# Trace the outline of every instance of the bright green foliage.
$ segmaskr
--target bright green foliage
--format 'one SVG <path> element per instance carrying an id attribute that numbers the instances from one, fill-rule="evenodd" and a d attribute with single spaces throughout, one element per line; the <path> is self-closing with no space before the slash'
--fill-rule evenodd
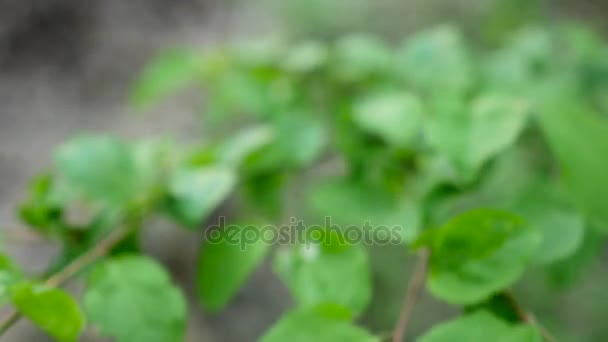
<path id="1" fill-rule="evenodd" d="M 397 93 L 385 93 L 367 98 L 365 98 L 355 106 L 353 116 L 354 121 L 364 130 L 381 137 L 388 143 L 397 147 L 410 147 L 421 132 L 423 116 L 423 109 L 420 100 L 412 94 L 395 92 Z"/>
<path id="2" fill-rule="evenodd" d="M 466 309 L 465 317 L 434 327 L 422 341 L 539 341 L 538 333 L 531 327 L 517 324 L 521 319 L 506 292 L 526 273 L 548 277 L 557 286 L 569 285 L 597 258 L 607 226 L 608 162 L 608 48 L 600 36 L 579 25 L 528 27 L 514 33 L 501 47 L 486 49 L 476 42 L 466 43 L 464 34 L 452 26 L 441 26 L 410 35 L 398 48 L 368 34 L 350 35 L 333 41 L 311 40 L 292 45 L 272 38 L 198 53 L 171 51 L 149 65 L 137 82 L 132 95 L 133 103 L 144 107 L 187 84 L 200 85 L 205 92 L 204 140 L 192 144 L 158 139 L 130 142 L 103 135 L 82 135 L 62 144 L 54 155 L 54 168 L 33 181 L 20 212 L 23 222 L 60 243 L 62 251 L 46 273 L 55 272 L 126 228 L 123 238 L 92 252 L 101 259 L 90 275 L 84 301 L 89 320 L 103 334 L 121 341 L 184 341 L 186 306 L 183 296 L 158 264 L 140 255 L 115 257 L 121 253 L 139 253 L 139 237 L 149 217 L 167 212 L 181 227 L 198 228 L 225 202 L 236 222 L 304 223 L 305 242 L 281 235 L 274 257 L 275 271 L 294 297 L 295 308 L 272 328 L 262 341 L 377 341 L 351 321 L 363 316 L 374 292 L 367 243 L 388 243 L 414 251 L 421 247 L 431 252 L 425 285 L 436 298 Z M 196 292 L 203 307 L 212 313 L 224 308 L 271 251 L 271 241 L 261 241 L 256 231 L 236 235 L 220 226 L 221 241 L 204 241 L 197 266 Z M 14 290 L 28 309 L 55 296 L 60 291 L 19 286 L 25 277 L 5 258 L 0 258 L 0 299 L 7 301 Z M 82 328 L 82 321 L 60 322 L 52 313 L 23 313 L 53 336 L 73 340 Z M 488 35 L 491 41 L 505 34 L 502 26 Z M 402 260 L 395 260 L 390 269 L 400 274 Z"/>
<path id="3" fill-rule="evenodd" d="M 530 226 L 540 231 L 542 235 L 542 241 L 535 254 L 534 261 L 539 264 L 547 264 L 564 259 L 573 254 L 578 249 L 582 242 L 584 237 L 585 225 L 582 216 L 572 208 L 564 204 L 564 201 L 556 194 L 554 189 L 546 185 L 531 185 L 524 196 L 521 198 L 515 206 L 515 211 L 527 220 Z"/>
<path id="4" fill-rule="evenodd" d="M 436 92 L 440 95 L 454 92 L 459 94 L 469 89 L 473 84 L 475 76 L 469 53 L 458 30 L 451 26 L 443 26 L 418 33 L 406 40 L 403 45 L 397 59 L 397 63 L 402 71 L 403 77 L 419 90 L 426 92 Z"/>
<path id="5" fill-rule="evenodd" d="M 81 197 L 87 200 L 98 202 L 116 207 L 124 206 L 137 195 L 138 187 L 137 170 L 135 161 L 129 146 L 118 139 L 108 136 L 80 136 L 69 141 L 60 146 L 55 155 L 55 161 L 56 167 L 64 182 L 66 196 L 72 197 Z"/>
<path id="6" fill-rule="evenodd" d="M 541 342 L 542 339 L 539 333 L 531 326 L 519 325 L 512 325 L 499 319 L 499 318 L 486 311 L 481 310 L 466 315 L 462 317 L 438 325 L 434 327 L 426 334 L 416 340 L 419 342 L 440 342 L 463 341 L 487 341 L 510 342 Z"/>
<path id="7" fill-rule="evenodd" d="M 146 67 L 137 83 L 133 87 L 131 99 L 134 105 L 141 107 L 147 106 L 155 102 L 160 98 L 164 97 L 184 86 L 196 80 L 197 74 L 202 71 L 202 65 L 196 55 L 186 51 L 180 51 L 176 50 L 167 52 L 162 56 L 158 57 L 155 61 Z"/>
<path id="8" fill-rule="evenodd" d="M 382 226 L 391 229 L 400 228 L 398 232 L 402 241 L 411 241 L 419 231 L 421 217 L 417 206 L 412 200 L 395 198 L 391 194 L 376 188 L 355 181 L 332 180 L 316 186 L 310 196 L 312 210 L 320 217 L 326 217 L 330 219 L 331 223 L 343 228 L 351 226 L 363 226 L 368 225 L 372 228 Z"/>
<path id="9" fill-rule="evenodd" d="M 264 241 L 248 241 L 236 239 L 230 239 L 237 234 L 243 234 L 243 239 L 247 238 L 247 233 L 256 234 L 257 227 L 252 225 L 237 226 L 235 225 L 231 228 L 240 227 L 240 232 L 222 231 L 223 227 L 217 229 L 218 239 L 207 243 L 203 248 L 198 261 L 197 278 L 197 292 L 203 307 L 209 311 L 215 312 L 223 308 L 245 282 L 247 278 L 263 260 L 272 246 Z"/>
<path id="10" fill-rule="evenodd" d="M 327 244 L 313 243 L 308 245 L 301 245 L 278 251 L 275 261 L 275 270 L 290 290 L 299 306 L 307 308 L 323 304 L 339 304 L 349 309 L 353 315 L 358 315 L 365 309 L 369 302 L 371 293 L 371 278 L 367 254 L 361 246 L 349 245 L 339 240 L 340 235 L 329 235 Z"/>
<path id="11" fill-rule="evenodd" d="M 472 178 L 482 165 L 492 157 L 506 149 L 514 143 L 526 124 L 528 109 L 526 102 L 515 98 L 489 94 L 480 96 L 469 107 L 459 99 L 448 97 L 438 99 L 434 106 L 433 114 L 429 126 L 429 137 L 431 144 L 450 159 L 466 179 Z"/>
<path id="12" fill-rule="evenodd" d="M 58 341 L 65 342 L 73 342 L 77 341 L 80 334 L 83 330 L 85 325 L 85 319 L 84 315 L 76 301 L 64 291 L 56 289 L 50 289 L 40 286 L 28 283 L 22 283 L 15 286 L 11 289 L 12 302 L 19 312 L 30 320 L 37 326 Z"/>
<path id="13" fill-rule="evenodd" d="M 189 168 L 178 169 L 172 177 L 169 186 L 169 193 L 171 197 L 170 209 L 182 223 L 190 227 L 195 228 L 218 206 L 225 200 L 232 190 L 236 182 L 235 174 L 232 170 L 220 167 L 207 167 L 199 168 L 187 167 Z"/>
<path id="14" fill-rule="evenodd" d="M 439 229 L 426 236 L 432 252 L 428 282 L 429 289 L 435 296 L 455 304 L 472 304 L 477 303 L 508 287 L 521 276 L 541 240 L 540 233 L 527 225 L 518 217 L 506 212 L 487 209 L 478 209 L 458 216 Z"/>
<path id="15" fill-rule="evenodd" d="M 336 313 L 337 307 L 317 307 L 294 311 L 287 314 L 260 340 L 263 342 L 281 342 L 285 341 L 302 342 L 314 341 L 323 342 L 379 342 L 380 340 L 372 336 L 364 330 L 355 326 L 349 322 L 348 316 L 345 317 L 342 313 Z"/>
<path id="16" fill-rule="evenodd" d="M 119 342 L 153 342 L 178 341 L 183 340 L 185 330 L 186 314 L 186 302 L 180 290 L 173 285 L 166 271 L 157 263 L 143 256 L 125 256 L 105 261 L 97 266 L 89 277 L 86 292 L 84 296 L 84 304 L 89 322 L 98 327 L 101 333 L 114 338 Z"/>
<path id="17" fill-rule="evenodd" d="M 601 157 L 608 155 L 608 121 L 574 99 L 569 98 L 567 94 L 557 93 L 562 97 L 545 102 L 541 108 L 542 112 L 539 116 L 540 123 L 543 131 L 560 166 L 560 176 L 566 188 L 574 201 L 591 222 L 595 223 L 602 230 L 608 229 L 608 210 L 606 210 L 606 195 L 608 191 L 608 184 L 605 180 L 608 173 L 608 160 Z"/>

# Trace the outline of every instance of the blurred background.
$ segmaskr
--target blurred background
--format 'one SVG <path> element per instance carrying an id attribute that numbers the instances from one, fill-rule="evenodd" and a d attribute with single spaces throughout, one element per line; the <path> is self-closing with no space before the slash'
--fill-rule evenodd
<path id="1" fill-rule="evenodd" d="M 391 41 L 399 41 L 410 32 L 447 21 L 461 26 L 473 41 L 488 45 L 497 44 L 506 33 L 524 23 L 563 20 L 582 21 L 602 32 L 608 30 L 608 1 L 602 0 L 252 0 L 0 0 L 0 226 L 6 232 L 4 245 L 29 272 L 43 271 L 56 251 L 54 246 L 11 233 L 18 227 L 14 206 L 23 198 L 28 179 L 49 165 L 52 149 L 68 137 L 82 131 L 107 132 L 130 138 L 165 134 L 185 137 L 198 135 L 199 95 L 183 91 L 145 116 L 134 116 L 128 102 L 129 87 L 143 66 L 161 50 L 175 47 L 198 48 L 244 38 L 261 38 L 277 34 L 292 40 L 307 38 L 330 38 L 357 32 L 372 32 Z M 538 274 L 530 274 L 514 291 L 549 328 L 573 332 L 572 341 L 608 341 L 608 328 L 604 323 L 608 311 L 607 298 L 608 274 L 590 262 L 577 285 L 558 289 L 546 286 Z M 255 273 L 233 303 L 222 313 L 211 316 L 203 314 L 196 304 L 192 304 L 187 341 L 254 341 L 291 305 L 287 292 L 272 273 L 268 264 Z M 398 313 L 411 259 L 403 248 L 385 247 L 373 252 L 375 299 L 362 322 L 376 332 L 391 331 Z M 192 268 L 199 243 L 187 232 L 171 228 L 167 222 L 151 222 L 144 241 L 145 249 L 168 266 L 176 280 L 192 294 Z M 412 323 L 411 335 L 416 335 L 438 321 L 457 312 L 427 296 L 422 300 Z M 23 319 L 3 341 L 46 341 L 45 337 Z M 100 341 L 93 333 L 83 338 L 88 341 Z"/>

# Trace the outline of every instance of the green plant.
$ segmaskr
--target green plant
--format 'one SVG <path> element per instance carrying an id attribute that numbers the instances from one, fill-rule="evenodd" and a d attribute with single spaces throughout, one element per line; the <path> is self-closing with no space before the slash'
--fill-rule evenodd
<path id="1" fill-rule="evenodd" d="M 596 35 L 577 25 L 522 30 L 500 50 L 471 49 L 455 27 L 443 26 L 413 35 L 395 50 L 371 35 L 352 35 L 332 44 L 312 40 L 290 47 L 273 40 L 204 52 L 171 51 L 158 58 L 145 69 L 133 90 L 133 102 L 142 109 L 184 86 L 201 84 L 207 96 L 205 141 L 189 145 L 161 138 L 129 143 L 111 136 L 83 135 L 62 144 L 54 155 L 54 168 L 32 181 L 28 200 L 20 208 L 21 217 L 35 232 L 60 242 L 64 250 L 47 274 L 29 280 L 4 254 L 0 262 L 0 298 L 16 310 L 2 322 L 2 333 L 23 315 L 59 341 L 76 341 L 86 322 L 119 341 L 175 341 L 184 339 L 186 304 L 183 294 L 160 265 L 138 251 L 138 237 L 150 215 L 165 214 L 195 234 L 209 215 L 231 195 L 235 200 L 236 213 L 232 219 L 246 229 L 291 223 L 292 216 L 319 227 L 306 243 L 278 246 L 274 252 L 274 270 L 295 297 L 296 307 L 272 327 L 261 341 L 376 341 L 380 339 L 352 322 L 363 313 L 371 298 L 370 266 L 364 243 L 346 243 L 341 229 L 330 229 L 326 217 L 338 226 L 398 227 L 396 241 L 420 256 L 393 339 L 402 340 L 416 300 L 424 283 L 436 298 L 465 309 L 464 316 L 436 326 L 418 340 L 422 341 L 536 341 L 554 339 L 509 292 L 527 269 L 559 269 L 568 261 L 575 268 L 580 252 L 590 248 L 583 240 L 598 241 L 607 229 L 608 157 L 608 47 Z M 257 239 L 234 244 L 220 239 L 202 246 L 197 272 L 197 291 L 202 306 L 211 313 L 223 309 L 253 270 L 271 253 L 272 245 Z M 75 276 L 87 278 L 82 307 L 58 286 Z"/>

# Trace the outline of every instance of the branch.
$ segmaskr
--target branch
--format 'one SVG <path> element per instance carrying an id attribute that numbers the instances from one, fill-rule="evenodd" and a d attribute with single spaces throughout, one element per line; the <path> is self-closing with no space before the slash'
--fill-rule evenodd
<path id="1" fill-rule="evenodd" d="M 92 248 L 74 260 L 59 271 L 47 279 L 44 284 L 48 287 L 54 288 L 62 285 L 78 273 L 87 266 L 108 253 L 111 249 L 128 236 L 128 234 L 132 231 L 133 227 L 126 224 L 114 230 L 101 240 Z M 17 311 L 13 310 L 4 317 L 0 322 L 0 337 L 21 318 L 21 314 Z"/>
<path id="2" fill-rule="evenodd" d="M 515 298 L 512 293 L 508 291 L 504 293 L 505 297 L 509 300 L 510 304 L 517 315 L 522 322 L 534 326 L 540 333 L 545 341 L 550 342 L 557 342 L 557 339 L 545 328 L 536 320 L 532 314 L 526 312 L 526 310 L 519 304 Z"/>
<path id="3" fill-rule="evenodd" d="M 397 324 L 395 328 L 392 340 L 394 342 L 402 342 L 405 336 L 410 317 L 423 289 L 428 268 L 429 254 L 430 254 L 428 249 L 423 249 L 419 256 L 405 296 L 404 302 L 401 311 Z"/>

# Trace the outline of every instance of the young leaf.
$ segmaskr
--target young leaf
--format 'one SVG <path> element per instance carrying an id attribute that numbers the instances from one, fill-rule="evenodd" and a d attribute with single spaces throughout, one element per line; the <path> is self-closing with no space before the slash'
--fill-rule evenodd
<path id="1" fill-rule="evenodd" d="M 17 310 L 44 331 L 57 340 L 63 342 L 76 342 L 85 325 L 85 317 L 76 301 L 69 295 L 63 291 L 58 289 L 50 289 L 28 283 L 20 283 L 11 289 L 12 297 L 12 301 Z"/>
<path id="2" fill-rule="evenodd" d="M 441 26 L 436 28 L 418 33 L 406 40 L 398 55 L 397 60 L 404 77 L 415 86 L 424 91 L 441 93 L 443 91 L 462 93 L 469 89 L 474 80 L 473 68 L 469 53 L 464 45 L 461 35 L 453 26 Z"/>
<path id="3" fill-rule="evenodd" d="M 360 81 L 371 76 L 380 75 L 390 70 L 392 62 L 394 56 L 388 47 L 379 39 L 375 37 L 367 35 L 354 35 L 342 39 L 337 44 L 335 50 L 335 65 L 334 70 L 338 79 L 348 82 Z"/>
<path id="4" fill-rule="evenodd" d="M 290 49 L 281 64 L 284 69 L 289 72 L 300 73 L 306 73 L 314 71 L 322 67 L 327 62 L 329 55 L 327 48 L 322 43 L 314 41 L 308 41 L 295 46 Z"/>
<path id="5" fill-rule="evenodd" d="M 353 119 L 363 130 L 381 137 L 389 144 L 399 147 L 410 147 L 421 131 L 423 116 L 423 110 L 421 102 L 415 95 L 403 92 L 391 92 L 368 97 L 363 99 L 354 106 L 353 113 Z"/>
<path id="6" fill-rule="evenodd" d="M 461 214 L 432 234 L 430 245 L 432 253 L 427 286 L 434 295 L 448 302 L 461 305 L 478 303 L 513 284 L 523 273 L 528 263 L 539 244 L 541 239 L 539 232 L 526 225 L 520 218 L 507 212 L 489 209 L 478 209 Z"/>
<path id="7" fill-rule="evenodd" d="M 528 117 L 528 107 L 526 102 L 507 96 L 495 94 L 489 94 L 478 97 L 473 103 L 470 112 L 461 100 L 447 96 L 437 100 L 434 104 L 434 112 L 430 122 L 428 134 L 431 144 L 450 159 L 465 178 L 470 180 L 484 163 L 497 154 L 511 146 L 516 140 L 524 128 Z"/>
<path id="8" fill-rule="evenodd" d="M 399 233 L 403 242 L 410 242 L 418 233 L 421 223 L 421 215 L 419 205 L 412 200 L 404 199 L 399 200 L 387 193 L 375 188 L 353 181 L 334 180 L 323 183 L 314 189 L 310 197 L 312 210 L 319 216 L 331 218 L 331 223 L 340 226 L 344 229 L 351 225 L 360 227 L 369 224 L 372 229 L 380 226 L 384 226 L 390 229 L 399 228 Z"/>
<path id="9" fill-rule="evenodd" d="M 133 104 L 139 107 L 150 105 L 163 97 L 196 80 L 201 71 L 201 66 L 200 61 L 194 54 L 184 51 L 173 50 L 165 52 L 158 57 L 144 69 L 142 73 L 136 81 L 131 94 L 131 100 Z"/>
<path id="10" fill-rule="evenodd" d="M 217 236 L 212 241 L 208 241 L 203 248 L 199 258 L 196 278 L 198 295 L 203 307 L 209 311 L 214 312 L 221 310 L 229 301 L 243 284 L 247 278 L 263 260 L 272 245 L 259 239 L 261 232 L 259 227 L 251 225 L 229 225 L 219 228 Z"/>
<path id="11" fill-rule="evenodd" d="M 608 156 L 608 121 L 571 97 L 558 93 L 553 93 L 552 99 L 541 104 L 541 112 L 538 117 L 543 132 L 560 166 L 560 176 L 566 189 L 571 196 L 573 201 L 588 219 L 603 231 L 608 231 L 608 210 L 606 210 L 606 195 L 608 191 L 608 182 L 606 178 L 608 171 L 608 160 L 599 156 Z"/>
<path id="12" fill-rule="evenodd" d="M 514 205 L 514 210 L 524 218 L 525 218 L 530 225 L 539 230 L 542 235 L 542 242 L 535 253 L 534 262 L 543 265 L 549 264 L 566 258 L 575 253 L 583 241 L 585 232 L 585 224 L 582 216 L 563 202 L 558 196 L 553 188 L 548 185 L 531 185 L 524 196 Z"/>
<path id="13" fill-rule="evenodd" d="M 360 314 L 368 305 L 371 294 L 371 276 L 369 266 L 368 256 L 365 249 L 359 245 L 349 245 L 345 244 L 335 245 L 333 249 L 310 241 L 308 245 L 298 245 L 291 248 L 278 251 L 274 259 L 275 270 L 290 290 L 300 307 L 312 307 L 322 304 L 336 304 L 349 308 L 354 315 Z"/>
<path id="14" fill-rule="evenodd" d="M 172 175 L 169 186 L 169 191 L 171 198 L 169 209 L 178 219 L 189 227 L 195 227 L 199 224 L 228 197 L 236 183 L 236 175 L 231 169 L 219 167 L 211 167 L 197 168 L 187 167 L 179 169 Z"/>
<path id="15" fill-rule="evenodd" d="M 417 339 L 417 342 L 440 342 L 463 341 L 489 341 L 512 342 L 542 342 L 541 336 L 533 327 L 524 325 L 512 325 L 499 319 L 487 311 L 480 310 L 458 318 L 435 326 L 427 333 L 423 336 Z"/>
<path id="16" fill-rule="evenodd" d="M 307 309 L 302 309 L 288 313 L 278 322 L 261 338 L 260 342 L 282 342 L 286 341 L 299 342 L 306 342 L 310 341 L 321 342 L 377 342 L 381 341 L 364 330 L 355 326 L 343 317 L 336 317 L 334 313 L 329 314 L 320 308 L 311 308 Z"/>
<path id="17" fill-rule="evenodd" d="M 136 165 L 129 146 L 117 139 L 109 136 L 98 136 L 84 135 L 72 139 L 60 146 L 55 155 L 55 165 L 65 183 L 68 192 L 73 196 L 80 196 L 115 207 L 120 207 L 132 200 L 137 193 L 138 189 Z"/>
<path id="18" fill-rule="evenodd" d="M 90 322 L 98 327 L 102 334 L 115 338 L 117 342 L 181 341 L 184 337 L 186 314 L 186 304 L 184 296 L 178 288 L 172 284 L 166 271 L 154 261 L 144 256 L 124 256 L 106 261 L 98 265 L 91 274 L 88 280 L 86 292 L 84 296 L 84 305 Z"/>

